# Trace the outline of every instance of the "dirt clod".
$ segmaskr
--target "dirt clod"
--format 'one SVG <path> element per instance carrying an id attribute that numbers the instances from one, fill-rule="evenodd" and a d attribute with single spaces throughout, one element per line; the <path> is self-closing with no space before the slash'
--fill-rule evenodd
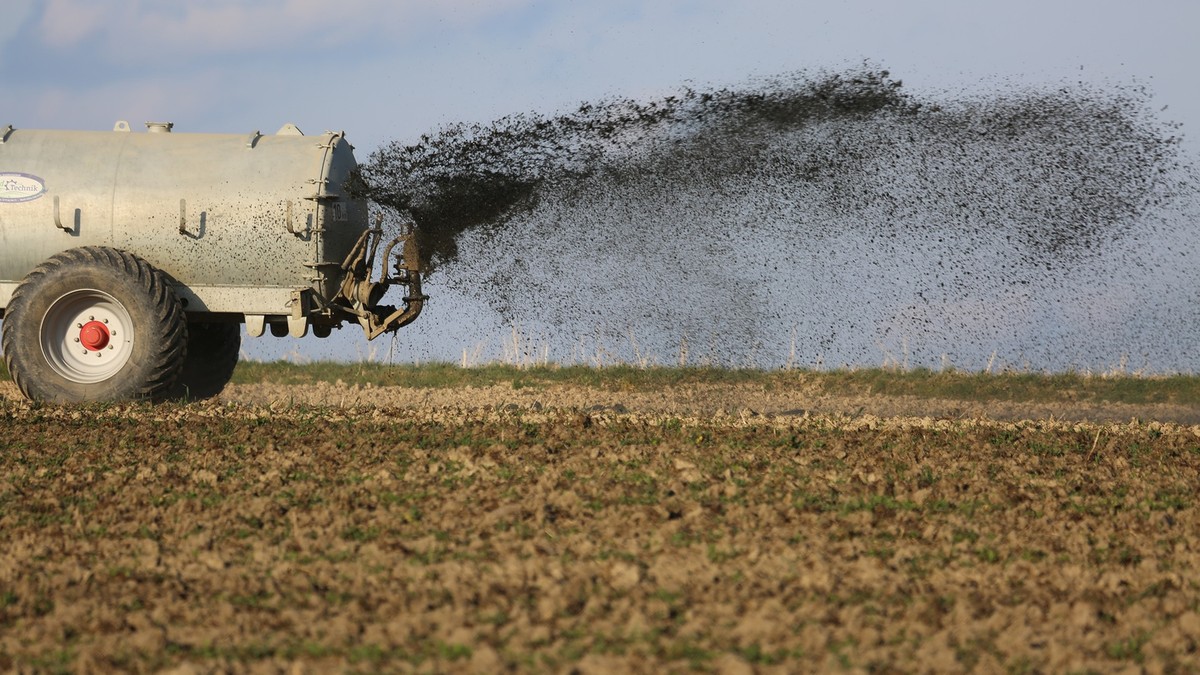
<path id="1" fill-rule="evenodd" d="M 581 412 L 606 402 L 597 390 L 537 391 L 541 411 L 510 387 L 505 402 L 463 391 L 428 403 L 332 406 L 313 399 L 286 405 L 264 403 L 280 391 L 240 384 L 219 401 L 179 406 L 124 405 L 82 410 L 0 400 L 0 530 L 0 669 L 199 672 L 459 671 L 540 670 L 591 672 L 888 670 L 1185 671 L 1200 646 L 1196 492 L 1200 474 L 1200 427 L 1166 423 L 852 415 L 835 411 L 773 416 L 770 402 L 741 400 L 719 391 L 732 413 L 688 409 L 665 392 L 652 402 L 623 391 L 624 411 Z"/>

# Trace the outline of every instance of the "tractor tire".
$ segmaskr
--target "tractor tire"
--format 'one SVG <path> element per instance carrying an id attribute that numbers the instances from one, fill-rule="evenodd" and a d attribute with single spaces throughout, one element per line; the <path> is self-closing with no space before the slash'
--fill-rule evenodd
<path id="1" fill-rule="evenodd" d="M 188 343 L 187 354 L 178 379 L 169 394 L 169 398 L 183 401 L 208 399 L 217 396 L 230 380 L 238 361 L 241 343 L 241 325 L 237 323 L 217 322 L 189 322 L 188 327 Z"/>
<path id="2" fill-rule="evenodd" d="M 187 324 L 182 306 L 163 273 L 131 253 L 104 247 L 84 247 L 61 252 L 31 271 L 16 289 L 8 305 L 0 339 L 10 376 L 28 398 L 41 401 L 68 403 L 162 398 L 174 383 L 186 358 Z"/>

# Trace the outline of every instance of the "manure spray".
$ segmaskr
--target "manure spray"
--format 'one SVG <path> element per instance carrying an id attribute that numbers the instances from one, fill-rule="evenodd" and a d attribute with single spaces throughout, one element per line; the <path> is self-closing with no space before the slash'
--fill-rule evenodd
<path id="1" fill-rule="evenodd" d="M 495 326 L 537 329 L 553 359 L 737 366 L 878 366 L 1095 370 L 1126 364 L 1158 371 L 1193 370 L 1199 365 L 1188 346 L 1197 317 L 1192 300 L 1200 280 L 1189 261 L 1199 242 L 1189 226 L 1199 212 L 1193 175 L 1174 125 L 1159 120 L 1144 89 L 1075 84 L 1056 88 L 1012 88 L 955 98 L 912 95 L 886 71 L 866 69 L 819 75 L 790 74 L 733 88 L 684 88 L 655 100 L 605 99 L 560 115 L 516 114 L 485 124 L 448 124 L 410 143 L 396 141 L 379 148 L 362 166 L 357 189 L 388 209 L 406 211 L 416 220 L 425 265 L 442 286 L 491 309 Z M 463 346 L 484 342 L 488 335 L 465 335 Z"/>

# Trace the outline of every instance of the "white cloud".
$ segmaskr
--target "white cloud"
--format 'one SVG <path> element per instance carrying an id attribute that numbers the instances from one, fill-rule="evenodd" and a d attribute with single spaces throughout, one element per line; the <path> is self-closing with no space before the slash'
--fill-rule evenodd
<path id="1" fill-rule="evenodd" d="M 102 83 L 87 88 L 54 86 L 42 84 L 32 87 L 17 86 L 10 93 L 21 99 L 22 105 L 10 114 L 15 116 L 7 121 L 19 127 L 38 128 L 66 128 L 100 130 L 110 129 L 116 120 L 125 119 L 137 130 L 147 120 L 180 121 L 181 110 L 192 116 L 187 131 L 197 131 L 195 127 L 204 116 L 236 102 L 221 99 L 220 94 L 227 79 L 215 72 L 204 72 L 185 79 L 158 77 Z M 241 129 L 201 129 L 209 131 L 232 131 Z M 264 120 L 264 125 L 275 120 Z"/>
<path id="2" fill-rule="evenodd" d="M 5 5 L 3 19 L 0 23 L 0 49 L 10 40 L 14 37 L 23 26 L 33 7 L 33 0 L 8 0 Z"/>
<path id="3" fill-rule="evenodd" d="M 100 31 L 107 17 L 108 2 L 102 0 L 90 2 L 86 0 L 48 0 L 39 29 L 40 36 L 47 45 L 56 48 L 70 47 Z"/>
<path id="4" fill-rule="evenodd" d="M 38 31 L 47 46 L 66 49 L 93 38 L 98 39 L 106 59 L 118 63 L 135 63 L 141 60 L 193 56 L 326 49 L 361 40 L 400 37 L 433 20 L 466 24 L 528 4 L 531 0 L 439 0 L 343 0 L 335 4 L 324 0 L 135 0 L 48 0 Z"/>

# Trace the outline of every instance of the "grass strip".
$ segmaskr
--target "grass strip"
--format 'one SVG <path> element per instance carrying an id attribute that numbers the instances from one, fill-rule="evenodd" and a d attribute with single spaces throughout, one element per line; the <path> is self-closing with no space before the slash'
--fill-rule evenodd
<path id="1" fill-rule="evenodd" d="M 238 364 L 233 382 L 247 384 L 264 382 L 297 385 L 325 382 L 350 385 L 399 386 L 418 388 L 455 388 L 506 385 L 516 388 L 568 385 L 615 391 L 652 391 L 668 387 L 691 386 L 751 386 L 770 391 L 802 387 L 829 394 L 894 396 L 971 401 L 1070 402 L 1200 405 L 1200 377 L 1189 375 L 1146 377 L 1128 375 L 1102 376 L 1073 373 L 976 373 L 919 369 L 903 371 L 878 368 L 827 371 L 734 369 L 694 367 L 651 367 L 615 366 L 600 368 L 579 365 L 526 367 L 498 364 L 467 368 L 448 363 L 387 365 L 364 363 L 317 362 L 306 364 L 246 361 Z"/>

